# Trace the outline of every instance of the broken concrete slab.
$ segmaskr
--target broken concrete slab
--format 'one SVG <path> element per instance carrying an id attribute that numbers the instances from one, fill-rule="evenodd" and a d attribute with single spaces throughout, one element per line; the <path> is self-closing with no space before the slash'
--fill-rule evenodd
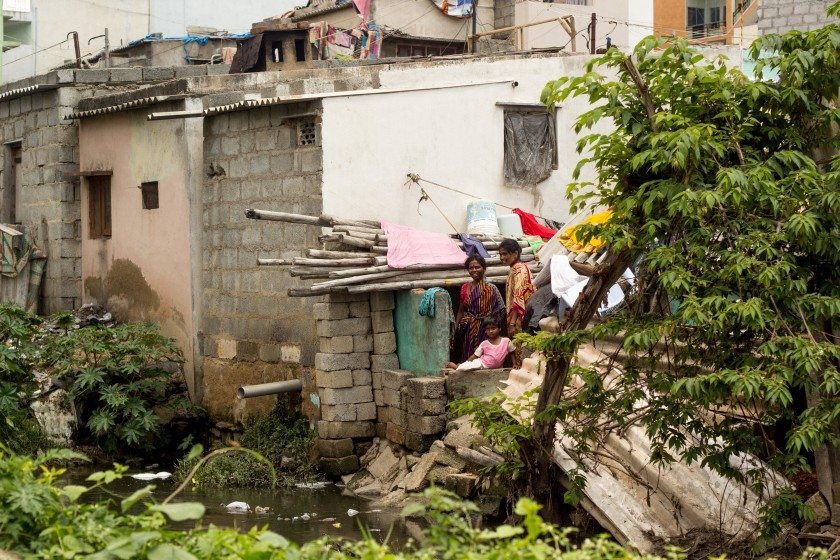
<path id="1" fill-rule="evenodd" d="M 479 479 L 476 475 L 469 473 L 457 473 L 447 476 L 444 480 L 444 487 L 463 498 L 470 499 L 475 493 Z"/>
<path id="2" fill-rule="evenodd" d="M 814 514 L 813 522 L 820 524 L 825 523 L 831 520 L 831 513 L 830 506 L 820 492 L 815 492 L 805 503 L 805 505 L 810 507 Z"/>
<path id="3" fill-rule="evenodd" d="M 483 399 L 499 393 L 502 387 L 499 383 L 508 378 L 510 369 L 480 369 L 469 371 L 462 371 L 456 370 L 450 371 L 446 379 L 446 393 L 450 401 L 467 398 L 476 398 Z"/>
<path id="4" fill-rule="evenodd" d="M 464 470 L 466 468 L 467 462 L 456 453 L 445 445 L 442 441 L 438 440 L 432 444 L 431 450 L 437 452 L 436 463 L 443 465 L 453 467 L 460 471 Z"/>
<path id="5" fill-rule="evenodd" d="M 465 415 L 450 421 L 447 425 L 446 430 L 446 434 L 442 441 L 450 448 L 462 447 L 469 448 L 481 445 L 490 445 L 484 436 L 480 433 L 478 429 L 471 425 L 471 415 Z"/>
<path id="6" fill-rule="evenodd" d="M 399 463 L 399 459 L 394 453 L 390 445 L 385 444 L 379 447 L 379 451 L 375 458 L 366 466 L 367 470 L 376 478 L 380 481 L 389 481 L 394 475 Z"/>
<path id="7" fill-rule="evenodd" d="M 404 489 L 408 492 L 417 492 L 428 486 L 429 482 L 427 476 L 434 465 L 437 457 L 437 453 L 433 451 L 425 454 L 415 466 L 411 472 L 406 478 L 404 482 Z"/>

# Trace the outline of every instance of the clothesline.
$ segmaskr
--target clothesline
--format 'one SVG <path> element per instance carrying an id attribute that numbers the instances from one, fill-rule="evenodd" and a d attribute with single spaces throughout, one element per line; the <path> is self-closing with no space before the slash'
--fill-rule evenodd
<path id="1" fill-rule="evenodd" d="M 414 173 L 408 173 L 407 176 L 409 180 L 407 182 L 412 182 L 420 186 L 419 182 L 421 181 L 447 190 L 461 194 L 477 200 L 482 200 L 483 198 L 467 192 L 425 179 Z M 494 201 L 493 202 L 498 206 L 512 211 L 516 209 L 516 208 Z M 546 221 L 557 222 L 556 220 L 536 214 L 533 215 Z"/>

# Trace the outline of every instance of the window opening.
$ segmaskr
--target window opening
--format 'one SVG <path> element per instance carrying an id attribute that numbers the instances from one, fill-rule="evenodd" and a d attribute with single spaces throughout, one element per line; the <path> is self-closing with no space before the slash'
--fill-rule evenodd
<path id="1" fill-rule="evenodd" d="M 281 41 L 276 41 L 271 44 L 272 58 L 273 63 L 283 63 L 283 45 Z"/>
<path id="2" fill-rule="evenodd" d="M 158 183 L 157 180 L 152 182 L 141 182 L 142 204 L 143 209 L 148 210 L 159 208 Z"/>
<path id="3" fill-rule="evenodd" d="M 298 120 L 298 146 L 316 145 L 316 133 L 315 118 L 307 118 Z"/>
<path id="4" fill-rule="evenodd" d="M 299 63 L 306 60 L 306 40 L 302 39 L 294 39 L 295 51 L 296 59 Z"/>
<path id="5" fill-rule="evenodd" d="M 111 236 L 111 180 L 110 176 L 88 176 L 89 192 L 89 236 L 94 239 L 98 238 Z"/>

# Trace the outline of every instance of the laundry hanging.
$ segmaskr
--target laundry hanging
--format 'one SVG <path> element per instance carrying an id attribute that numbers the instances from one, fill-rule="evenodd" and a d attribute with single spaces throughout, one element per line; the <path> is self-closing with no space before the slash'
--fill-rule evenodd
<path id="1" fill-rule="evenodd" d="M 446 15 L 453 17 L 464 18 L 469 17 L 473 14 L 474 4 L 473 0 L 430 0 Z"/>
<path id="2" fill-rule="evenodd" d="M 534 215 L 518 208 L 517 208 L 512 211 L 519 216 L 522 226 L 523 232 L 527 235 L 531 235 L 538 236 L 544 239 L 549 239 L 554 236 L 557 232 L 539 223 Z"/>

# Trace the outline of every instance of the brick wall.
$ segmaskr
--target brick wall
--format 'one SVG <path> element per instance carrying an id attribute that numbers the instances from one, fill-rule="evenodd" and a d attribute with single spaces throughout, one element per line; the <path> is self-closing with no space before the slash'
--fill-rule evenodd
<path id="1" fill-rule="evenodd" d="M 514 25 L 514 18 L 515 4 L 514 0 L 496 0 L 494 3 L 494 28 L 497 29 Z"/>
<path id="2" fill-rule="evenodd" d="M 303 287 L 304 283 L 289 276 L 287 267 L 257 267 L 257 257 L 290 258 L 303 256 L 306 248 L 317 246 L 320 229 L 311 226 L 246 219 L 245 209 L 254 208 L 317 215 L 322 211 L 320 126 L 316 124 L 316 142 L 309 145 L 298 145 L 298 119 L 285 117 L 316 109 L 316 105 L 298 104 L 260 108 L 223 114 L 205 119 L 204 165 L 205 177 L 202 195 L 203 258 L 202 283 L 198 305 L 202 307 L 201 333 L 202 349 L 203 403 L 215 417 L 240 420 L 246 415 L 269 408 L 274 402 L 273 396 L 236 402 L 233 391 L 240 385 L 300 378 L 304 381 L 304 406 L 309 405 L 310 366 L 314 365 L 317 342 L 312 298 L 288 298 L 287 288 Z"/>
<path id="3" fill-rule="evenodd" d="M 832 21 L 826 17 L 826 9 L 831 2 L 827 0 L 817 0 L 796 2 L 792 0 L 761 0 L 758 10 L 758 25 L 760 34 L 777 33 L 783 33 L 795 29 L 803 31 L 814 30 Z"/>

